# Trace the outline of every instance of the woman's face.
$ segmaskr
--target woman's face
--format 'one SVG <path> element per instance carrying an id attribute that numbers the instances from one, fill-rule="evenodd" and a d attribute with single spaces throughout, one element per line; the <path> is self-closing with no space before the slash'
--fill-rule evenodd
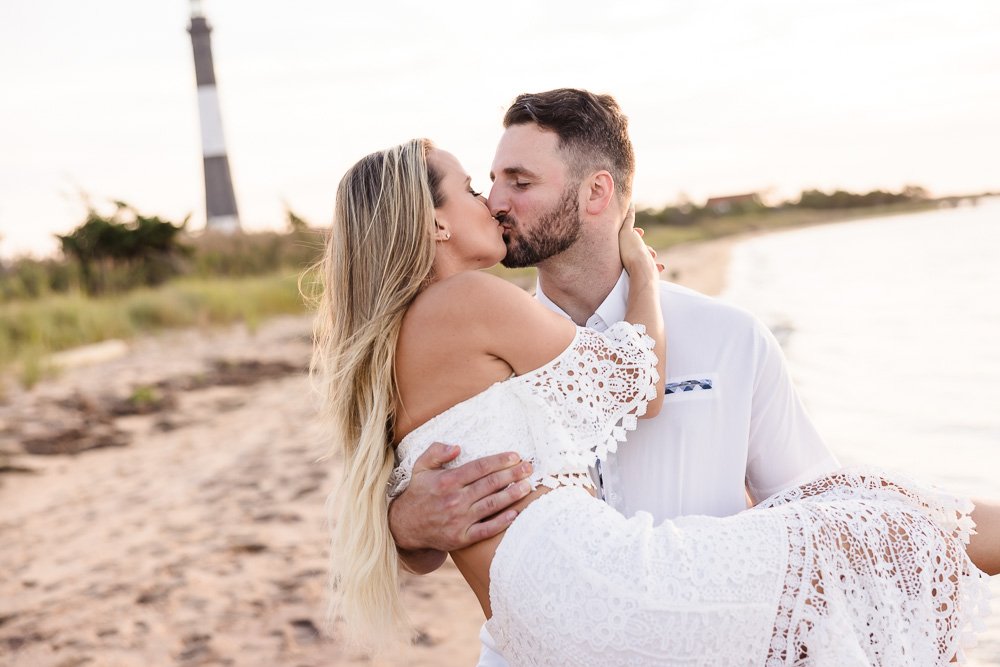
<path id="1" fill-rule="evenodd" d="M 449 253 L 462 264 L 462 269 L 474 269 L 490 267 L 499 262 L 506 255 L 506 247 L 503 240 L 503 230 L 491 214 L 484 196 L 472 188 L 471 179 L 458 161 L 451 153 L 435 148 L 430 151 L 427 158 L 429 165 L 441 176 L 440 191 L 445 203 L 435 209 L 435 216 L 438 226 L 451 236 L 444 242 Z"/>

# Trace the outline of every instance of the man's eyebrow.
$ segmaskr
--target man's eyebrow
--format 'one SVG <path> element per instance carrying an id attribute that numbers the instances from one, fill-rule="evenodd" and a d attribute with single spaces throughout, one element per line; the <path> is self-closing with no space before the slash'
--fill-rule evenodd
<path id="1" fill-rule="evenodd" d="M 515 166 L 507 167 L 501 170 L 503 175 L 508 176 L 526 176 L 530 178 L 533 178 L 537 176 L 534 172 L 522 166 L 516 165 Z M 491 170 L 490 175 L 491 182 L 496 179 L 495 174 Z"/>

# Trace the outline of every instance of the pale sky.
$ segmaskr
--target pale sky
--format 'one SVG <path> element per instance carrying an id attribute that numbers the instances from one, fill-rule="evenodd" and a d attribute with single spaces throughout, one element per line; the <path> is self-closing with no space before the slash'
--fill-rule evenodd
<path id="1" fill-rule="evenodd" d="M 614 94 L 629 117 L 637 155 L 636 199 L 640 205 L 662 206 L 683 192 L 696 202 L 713 195 L 756 190 L 789 197 L 804 188 L 869 190 L 920 183 L 937 195 L 1000 189 L 1000 4 L 992 0 L 941 2 L 914 0 L 634 1 L 617 3 L 559 0 L 501 2 L 368 0 L 360 2 L 206 0 L 227 144 L 241 217 L 248 230 L 283 226 L 283 202 L 317 225 L 329 221 L 336 184 L 345 169 L 366 153 L 419 135 L 458 155 L 478 187 L 485 189 L 503 112 L 517 93 L 569 86 Z M 0 255 L 53 250 L 52 233 L 64 233 L 82 222 L 81 190 L 95 200 L 124 199 L 144 211 L 177 220 L 193 211 L 192 229 L 204 226 L 200 140 L 187 2 L 183 0 L 3 0 L 0 9 Z"/>

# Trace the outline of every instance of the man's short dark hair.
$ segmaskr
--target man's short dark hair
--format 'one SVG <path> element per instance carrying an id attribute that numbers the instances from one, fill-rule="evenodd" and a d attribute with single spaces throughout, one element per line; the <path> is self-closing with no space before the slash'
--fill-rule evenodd
<path id="1" fill-rule="evenodd" d="M 588 171 L 606 169 L 613 177 L 617 193 L 623 202 L 630 201 L 635 165 L 633 146 L 628 134 L 628 120 L 612 96 L 594 94 L 580 89 L 562 88 L 540 93 L 527 93 L 519 95 L 507 110 L 503 122 L 504 128 L 533 122 L 543 129 L 555 132 L 559 138 L 559 146 L 567 155 L 567 162 L 574 177 L 582 178 Z"/>

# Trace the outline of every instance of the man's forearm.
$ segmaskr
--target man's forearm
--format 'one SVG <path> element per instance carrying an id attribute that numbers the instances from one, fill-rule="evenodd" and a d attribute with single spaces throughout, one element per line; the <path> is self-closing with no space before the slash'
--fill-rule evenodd
<path id="1" fill-rule="evenodd" d="M 421 575 L 427 574 L 436 570 L 443 564 L 448 554 L 444 552 L 431 549 L 409 550 L 397 548 L 397 552 L 404 567 L 408 571 L 414 574 Z"/>

